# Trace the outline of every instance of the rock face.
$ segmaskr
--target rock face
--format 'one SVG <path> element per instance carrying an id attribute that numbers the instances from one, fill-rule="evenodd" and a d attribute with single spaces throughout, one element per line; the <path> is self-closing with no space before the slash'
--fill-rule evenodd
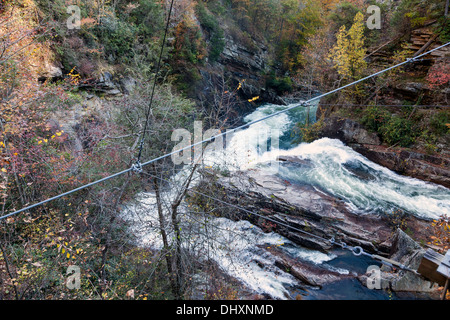
<path id="1" fill-rule="evenodd" d="M 321 288 L 323 285 L 342 280 L 346 278 L 353 277 L 353 275 L 340 273 L 317 265 L 296 259 L 293 259 L 285 255 L 278 249 L 274 248 L 270 248 L 269 251 L 276 257 L 275 266 L 289 273 L 297 279 L 308 286 Z"/>
<path id="2" fill-rule="evenodd" d="M 336 117 L 326 118 L 320 134 L 323 137 L 338 139 L 348 144 L 359 144 L 380 145 L 381 143 L 380 139 L 377 134 L 368 132 L 363 126 L 356 122 L 352 120 L 345 118 Z"/>
<path id="3" fill-rule="evenodd" d="M 225 47 L 219 59 L 220 63 L 227 66 L 234 71 L 238 73 L 240 72 L 243 74 L 252 71 L 253 73 L 257 73 L 266 70 L 267 67 L 268 55 L 267 47 L 263 44 L 252 40 L 254 44 L 253 48 L 250 49 L 246 46 L 235 41 L 231 36 L 227 36 Z"/>
<path id="4" fill-rule="evenodd" d="M 396 149 L 390 150 L 389 148 L 381 146 L 356 145 L 352 147 L 358 152 L 365 156 L 369 159 L 398 173 L 414 177 L 423 180 L 435 183 L 450 188 L 450 161 L 448 158 L 429 155 L 404 149 Z"/>
<path id="5" fill-rule="evenodd" d="M 421 276 L 408 271 L 398 270 L 393 271 L 389 266 L 381 266 L 379 277 L 381 288 L 388 288 L 397 292 L 436 292 L 438 285 L 427 280 Z M 398 229 L 394 236 L 391 251 L 390 259 L 397 261 L 410 268 L 413 270 L 417 270 L 426 251 L 418 243 L 413 240 L 405 233 L 402 230 Z M 359 279 L 363 284 L 367 284 L 368 277 L 374 276 L 370 274 L 366 274 L 359 277 Z"/>
<path id="6" fill-rule="evenodd" d="M 225 26 L 225 46 L 223 51 L 216 62 L 211 62 L 200 68 L 201 80 L 196 91 L 196 99 L 207 104 L 217 99 L 214 95 L 218 92 L 233 91 L 239 86 L 240 89 L 236 91 L 239 96 L 241 101 L 234 101 L 233 104 L 234 111 L 239 114 L 244 114 L 254 109 L 255 105 L 254 103 L 247 102 L 247 100 L 258 97 L 255 103 L 267 103 L 284 104 L 283 100 L 280 98 L 274 90 L 266 88 L 266 80 L 264 74 L 268 73 L 270 57 L 267 46 L 263 43 L 251 38 L 246 39 L 252 44 L 242 42 L 235 39 L 230 35 L 229 32 Z"/>
<path id="7" fill-rule="evenodd" d="M 350 119 L 337 117 L 324 118 L 324 125 L 318 136 L 339 139 L 359 153 L 363 155 L 372 161 L 398 173 L 406 175 L 445 186 L 450 189 L 450 161 L 448 157 L 424 154 L 420 152 L 398 147 L 392 148 L 381 145 L 379 137 L 374 133 L 369 132 L 358 123 Z"/>
<path id="8" fill-rule="evenodd" d="M 403 232 L 399 231 L 394 236 L 394 230 L 388 217 L 379 215 L 365 215 L 353 213 L 345 204 L 333 197 L 308 186 L 290 184 L 274 175 L 254 169 L 226 177 L 222 177 L 213 184 L 209 183 L 207 188 L 218 188 L 226 193 L 226 202 L 237 204 L 258 215 L 252 215 L 236 210 L 222 211 L 223 215 L 234 220 L 246 219 L 263 229 L 267 228 L 267 221 L 264 217 L 270 218 L 271 223 L 270 230 L 279 234 L 302 247 L 327 253 L 336 248 L 329 240 L 333 236 L 337 242 L 341 241 L 352 246 L 361 246 L 366 252 L 394 259 L 413 268 L 417 268 L 424 250 Z M 351 274 L 344 274 L 307 262 L 287 256 L 278 248 L 272 247 L 268 249 L 276 258 L 275 266 L 289 273 L 307 286 L 320 287 L 326 284 L 355 276 Z M 399 274 L 389 280 L 389 284 L 392 289 L 403 291 L 424 291 L 428 284 L 415 276 Z M 426 239 L 428 222 L 412 217 L 405 217 L 409 229 L 417 239 Z M 293 161 L 289 157 L 282 161 Z M 367 281 L 367 277 L 359 280 Z M 200 190 L 206 190 L 200 185 Z"/>
<path id="9" fill-rule="evenodd" d="M 104 72 L 98 79 L 93 79 L 82 83 L 78 85 L 78 88 L 97 93 L 103 94 L 107 96 L 119 96 L 123 94 L 127 95 L 133 92 L 136 86 L 136 81 L 134 78 L 126 76 L 118 79 L 108 72 Z"/>

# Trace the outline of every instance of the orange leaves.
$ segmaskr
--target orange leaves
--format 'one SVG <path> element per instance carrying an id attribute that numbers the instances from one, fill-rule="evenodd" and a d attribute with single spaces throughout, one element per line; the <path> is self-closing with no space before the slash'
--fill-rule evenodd
<path id="1" fill-rule="evenodd" d="M 450 224 L 447 217 L 441 217 L 440 219 L 436 219 L 432 221 L 431 228 L 431 234 L 430 238 L 431 240 L 430 244 L 437 246 L 445 252 L 450 248 Z"/>
<path id="2" fill-rule="evenodd" d="M 89 28 L 93 27 L 98 24 L 98 20 L 90 17 L 86 17 L 88 18 L 82 18 L 80 22 L 81 26 L 84 26 Z"/>

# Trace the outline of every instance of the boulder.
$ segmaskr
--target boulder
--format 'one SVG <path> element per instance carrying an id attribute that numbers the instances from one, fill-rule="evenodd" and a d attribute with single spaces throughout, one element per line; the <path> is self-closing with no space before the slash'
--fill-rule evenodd
<path id="1" fill-rule="evenodd" d="M 306 286 L 321 288 L 323 285 L 349 278 L 354 276 L 350 273 L 344 274 L 326 268 L 322 266 L 298 259 L 294 259 L 284 254 L 279 249 L 273 248 L 267 249 L 276 257 L 274 264 L 277 268 L 289 273 Z"/>
<path id="2" fill-rule="evenodd" d="M 393 270 L 391 267 L 383 265 L 380 269 L 381 285 L 382 288 L 389 288 L 396 292 L 436 292 L 438 288 L 438 285 L 431 282 L 419 275 L 409 271 L 397 269 Z M 426 250 L 404 232 L 398 228 L 393 238 L 391 250 L 391 254 L 389 258 L 402 264 L 413 270 L 417 270 L 426 251 Z M 367 280 L 370 274 L 367 274 L 359 277 L 360 281 L 365 285 L 367 285 Z"/>
<path id="3" fill-rule="evenodd" d="M 119 84 L 124 94 L 129 94 L 133 92 L 136 86 L 136 81 L 134 78 L 130 77 L 123 77 L 119 80 Z"/>
<path id="4" fill-rule="evenodd" d="M 62 77 L 63 75 L 62 69 L 58 66 L 56 64 L 45 62 L 42 69 L 41 70 L 38 75 L 38 80 L 41 81 L 51 80 L 55 80 Z"/>
<path id="5" fill-rule="evenodd" d="M 377 134 L 368 131 L 360 124 L 350 119 L 337 117 L 332 117 L 324 119 L 324 124 L 319 135 L 319 136 L 323 137 L 327 137 L 340 140 L 348 144 L 359 144 L 380 145 L 381 143 L 380 139 Z"/>

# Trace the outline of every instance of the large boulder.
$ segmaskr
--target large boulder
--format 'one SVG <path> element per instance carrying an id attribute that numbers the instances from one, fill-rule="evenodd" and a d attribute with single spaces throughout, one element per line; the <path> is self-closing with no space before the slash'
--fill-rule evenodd
<path id="1" fill-rule="evenodd" d="M 54 63 L 51 63 L 47 61 L 45 61 L 45 62 L 42 66 L 38 74 L 38 80 L 43 82 L 49 80 L 49 81 L 56 80 L 62 77 L 63 76 L 63 72 L 61 68 L 61 67 Z"/>
<path id="2" fill-rule="evenodd" d="M 427 280 L 420 275 L 410 271 L 398 269 L 393 269 L 389 266 L 384 265 L 380 269 L 380 284 L 381 288 L 388 288 L 396 292 L 436 292 L 438 285 Z M 393 238 L 390 259 L 398 262 L 413 270 L 417 270 L 421 262 L 426 250 L 423 248 L 403 231 L 398 228 Z M 359 277 L 360 281 L 364 284 L 367 285 L 369 277 L 373 276 L 370 272 Z"/>
<path id="3" fill-rule="evenodd" d="M 326 137 L 340 140 L 348 144 L 359 144 L 380 145 L 381 143 L 380 139 L 377 134 L 369 132 L 363 126 L 356 122 L 350 119 L 337 117 L 331 117 L 324 120 L 324 124 L 321 130 L 320 135 L 322 137 Z"/>

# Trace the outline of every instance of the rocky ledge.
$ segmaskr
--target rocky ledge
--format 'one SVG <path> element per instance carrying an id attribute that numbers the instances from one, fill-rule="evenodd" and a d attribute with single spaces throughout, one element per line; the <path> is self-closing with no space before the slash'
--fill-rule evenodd
<path id="1" fill-rule="evenodd" d="M 362 214 L 355 213 L 341 200 L 309 186 L 291 184 L 272 174 L 256 169 L 220 178 L 213 183 L 208 182 L 208 189 L 215 188 L 224 191 L 226 202 L 235 204 L 257 214 L 253 215 L 232 208 L 224 209 L 221 214 L 233 220 L 245 219 L 267 231 L 274 231 L 302 247 L 327 253 L 340 248 L 328 241 L 332 237 L 351 246 L 361 246 L 366 252 L 392 258 L 412 268 L 417 268 L 417 264 L 424 251 L 421 246 L 410 238 L 403 231 L 398 231 L 390 218 L 384 215 Z M 344 274 L 313 263 L 293 258 L 277 247 L 267 248 L 275 258 L 275 267 L 288 272 L 296 278 L 306 287 L 316 287 L 357 276 L 353 274 Z M 388 281 L 387 285 L 393 290 L 421 292 L 436 290 L 428 281 L 412 273 L 406 274 L 383 269 L 383 275 Z M 428 222 L 409 215 L 405 220 L 409 232 L 418 241 L 427 242 Z M 367 274 L 358 278 L 364 286 L 367 282 Z M 295 159 L 284 159 L 284 161 L 295 161 Z M 207 190 L 200 185 L 200 190 Z"/>
<path id="2" fill-rule="evenodd" d="M 319 134 L 320 137 L 326 137 L 339 139 L 359 153 L 376 163 L 398 173 L 445 186 L 450 189 L 450 158 L 436 154 L 432 155 L 420 152 L 416 150 L 398 147 L 389 147 L 381 144 L 379 137 L 374 133 L 369 132 L 360 124 L 348 118 L 334 117 L 324 118 L 324 124 Z"/>

